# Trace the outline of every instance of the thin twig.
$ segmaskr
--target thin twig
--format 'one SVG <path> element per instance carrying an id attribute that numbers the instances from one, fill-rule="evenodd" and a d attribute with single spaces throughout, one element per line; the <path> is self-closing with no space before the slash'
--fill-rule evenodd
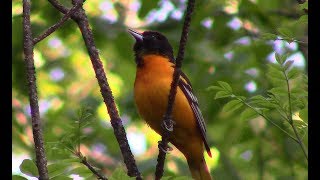
<path id="1" fill-rule="evenodd" d="M 30 107 L 31 109 L 32 125 L 33 137 L 35 145 L 36 163 L 38 169 L 39 175 L 39 180 L 45 180 L 49 179 L 48 175 L 47 162 L 43 142 L 43 136 L 39 110 L 36 82 L 35 70 L 33 54 L 33 46 L 31 26 L 30 15 L 31 6 L 30 4 L 30 0 L 23 0 L 23 31 L 24 41 L 23 39 L 24 47 L 24 54 L 26 66 L 27 78 L 29 94 Z"/>
<path id="2" fill-rule="evenodd" d="M 42 40 L 54 32 L 59 28 L 70 18 L 71 14 L 73 14 L 77 8 L 78 8 L 83 4 L 77 4 L 69 10 L 60 20 L 60 21 L 55 24 L 47 29 L 44 33 L 37 37 L 33 39 L 33 41 L 34 45 L 38 43 L 38 42 Z"/>
<path id="3" fill-rule="evenodd" d="M 295 42 L 301 44 L 308 45 L 308 42 L 306 42 L 299 40 L 293 39 L 289 41 Z M 278 40 L 284 41 L 288 41 L 288 39 L 280 38 L 274 39 L 275 41 Z"/>
<path id="4" fill-rule="evenodd" d="M 98 179 L 107 180 L 107 178 L 95 170 L 94 167 L 92 167 L 90 163 L 87 161 L 86 157 L 82 156 L 81 152 L 78 157 L 81 159 L 81 163 L 85 165 L 88 169 L 98 177 Z"/>
<path id="5" fill-rule="evenodd" d="M 172 116 L 173 106 L 177 90 L 178 83 L 181 71 L 182 61 L 183 61 L 185 48 L 188 36 L 189 29 L 191 21 L 191 17 L 193 12 L 195 1 L 196 0 L 188 0 L 188 3 L 186 11 L 185 16 L 179 47 L 178 54 L 176 60 L 176 64 L 174 69 L 173 78 L 171 85 L 171 87 L 168 99 L 168 104 L 166 112 L 164 116 L 162 125 L 163 129 L 162 138 L 160 142 L 159 143 L 159 154 L 157 159 L 157 163 L 155 175 L 155 179 L 160 180 L 163 175 L 163 171 L 164 163 L 166 155 L 166 151 L 168 148 L 168 141 L 170 134 L 173 129 L 173 125 Z"/>
<path id="6" fill-rule="evenodd" d="M 287 87 L 288 95 L 289 111 L 288 117 L 289 121 L 289 123 L 291 126 L 295 134 L 295 137 L 296 135 L 298 141 L 297 141 L 301 148 L 308 162 L 308 155 L 303 142 L 302 141 L 302 140 L 293 122 L 292 115 L 291 98 L 291 92 L 289 82 L 289 80 L 285 71 L 283 71 L 283 73 L 285 77 Z"/>
<path id="7" fill-rule="evenodd" d="M 292 139 L 296 142 L 297 142 L 299 141 L 295 138 L 285 130 L 280 127 L 280 126 L 275 123 L 270 119 L 262 113 L 257 110 L 257 109 L 253 107 L 249 104 L 240 98 L 236 97 L 236 98 L 248 107 L 255 111 L 258 114 L 264 118 L 272 124 L 278 128 L 286 134 Z"/>

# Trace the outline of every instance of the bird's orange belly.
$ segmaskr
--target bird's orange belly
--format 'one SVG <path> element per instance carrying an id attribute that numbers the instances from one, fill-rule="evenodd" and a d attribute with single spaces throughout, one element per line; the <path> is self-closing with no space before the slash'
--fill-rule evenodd
<path id="1" fill-rule="evenodd" d="M 158 79 L 158 81 L 146 81 L 140 80 L 135 82 L 135 87 L 134 91 L 135 101 L 140 115 L 147 123 L 147 124 L 159 134 L 161 134 L 162 130 L 161 125 L 167 106 L 169 91 L 170 91 L 171 79 Z M 196 141 L 201 142 L 201 149 L 199 146 L 199 151 L 202 151 L 202 142 L 200 139 L 200 134 L 191 108 L 188 101 L 179 87 L 178 87 L 174 105 L 173 109 L 173 113 L 174 129 L 171 135 L 169 140 L 181 151 L 186 155 L 183 151 L 186 150 L 187 141 Z"/>

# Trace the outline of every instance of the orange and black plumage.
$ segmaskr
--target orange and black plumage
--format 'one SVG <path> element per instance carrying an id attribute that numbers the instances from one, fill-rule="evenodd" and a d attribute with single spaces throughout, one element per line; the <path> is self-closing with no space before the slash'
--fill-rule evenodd
<path id="1" fill-rule="evenodd" d="M 129 29 L 129 33 L 134 37 L 136 41 L 133 48 L 135 55 L 135 59 L 137 67 L 134 88 L 134 98 L 139 114 L 147 123 L 151 128 L 161 135 L 162 130 L 161 125 L 168 103 L 168 99 L 175 65 L 174 60 L 173 49 L 165 36 L 158 32 L 154 31 L 146 31 L 142 33 Z M 206 126 L 198 104 L 198 100 L 194 94 L 190 81 L 182 71 L 178 84 L 176 97 L 174 102 L 172 115 L 174 123 L 173 131 L 170 136 L 169 140 L 179 151 L 183 153 L 187 160 L 189 168 L 193 178 L 197 180 L 210 180 L 211 176 L 203 156 L 205 148 L 211 158 L 211 154 L 206 135 Z"/>

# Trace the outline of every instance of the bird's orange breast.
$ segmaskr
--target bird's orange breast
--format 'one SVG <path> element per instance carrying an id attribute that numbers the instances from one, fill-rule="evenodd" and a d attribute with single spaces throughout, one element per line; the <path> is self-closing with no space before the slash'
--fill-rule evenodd
<path id="1" fill-rule="evenodd" d="M 162 131 L 161 126 L 162 120 L 168 104 L 168 97 L 171 86 L 172 78 L 174 69 L 173 64 L 164 57 L 156 55 L 148 55 L 143 58 L 143 65 L 137 68 L 136 77 L 134 87 L 134 97 L 137 108 L 140 115 L 149 125 L 153 129 L 160 135 Z M 187 99 L 180 88 L 178 87 L 173 109 L 173 119 L 175 123 L 173 132 L 172 132 L 170 140 L 176 147 L 186 155 L 187 152 L 190 152 L 189 147 L 184 147 L 189 146 L 195 148 L 192 152 L 202 155 L 203 151 L 202 142 L 193 112 Z M 190 142 L 187 146 L 186 141 Z M 193 146 L 191 143 L 197 143 Z"/>

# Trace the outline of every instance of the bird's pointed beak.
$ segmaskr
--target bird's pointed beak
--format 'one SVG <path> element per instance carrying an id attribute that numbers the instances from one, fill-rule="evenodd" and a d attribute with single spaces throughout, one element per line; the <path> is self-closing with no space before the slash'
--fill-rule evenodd
<path id="1" fill-rule="evenodd" d="M 128 31 L 136 40 L 137 41 L 143 41 L 143 35 L 140 33 L 134 30 L 129 28 Z"/>

